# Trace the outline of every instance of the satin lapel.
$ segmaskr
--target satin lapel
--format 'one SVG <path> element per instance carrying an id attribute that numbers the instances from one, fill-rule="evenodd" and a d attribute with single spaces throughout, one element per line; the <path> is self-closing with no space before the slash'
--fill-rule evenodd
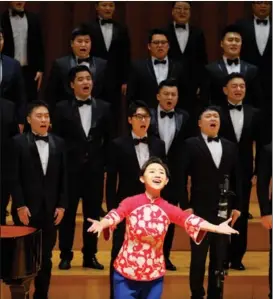
<path id="1" fill-rule="evenodd" d="M 117 24 L 113 24 L 113 30 L 111 43 L 109 49 L 110 52 L 111 48 L 115 41 L 118 37 L 118 29 L 116 25 Z"/>
<path id="2" fill-rule="evenodd" d="M 221 169 L 226 162 L 226 159 L 228 159 L 227 152 L 226 144 L 224 140 L 223 139 L 219 139 L 221 140 L 222 148 L 222 155 L 221 160 L 219 166 L 218 170 L 219 169 Z"/>
<path id="3" fill-rule="evenodd" d="M 79 131 L 83 138 L 86 138 L 85 132 L 82 125 L 80 116 L 78 106 L 77 107 L 76 103 L 74 99 L 73 101 L 70 101 L 72 102 L 67 104 L 72 106 L 71 112 L 72 110 L 72 114 L 71 116 L 75 123 L 76 127 L 78 127 Z"/>
<path id="4" fill-rule="evenodd" d="M 174 116 L 175 118 L 175 125 L 176 127 L 175 132 L 175 136 L 176 138 L 179 133 L 183 122 L 183 114 L 181 113 L 175 112 Z"/>
<path id="5" fill-rule="evenodd" d="M 100 43 L 103 48 L 103 51 L 107 53 L 107 50 L 104 39 L 101 28 L 100 23 L 98 17 L 96 20 L 95 29 L 98 35 L 100 41 L 101 41 Z"/>
<path id="6" fill-rule="evenodd" d="M 244 77 L 246 77 L 248 69 L 248 67 L 247 63 L 246 63 L 243 61 L 241 61 L 240 64 L 240 71 L 242 75 L 243 73 Z"/>
<path id="7" fill-rule="evenodd" d="M 240 141 L 241 142 L 243 140 L 246 133 L 246 131 L 249 127 L 251 123 L 253 115 L 252 112 L 252 107 L 246 105 L 246 106 L 243 105 L 244 118 L 242 130 Z"/>
<path id="8" fill-rule="evenodd" d="M 140 169 L 138 160 L 135 147 L 132 136 L 128 136 L 125 140 L 125 142 L 126 150 L 130 157 L 132 157 L 132 163 L 135 168 L 136 169 Z"/>
<path id="9" fill-rule="evenodd" d="M 78 65 L 77 64 L 75 57 L 72 55 L 70 55 L 69 60 L 70 69 Z"/>
<path id="10" fill-rule="evenodd" d="M 32 162 L 34 167 L 37 171 L 37 173 L 38 173 L 43 177 L 44 175 L 40 158 L 38 150 L 33 136 L 31 132 L 29 132 L 26 137 L 27 139 L 30 151 L 31 158 L 31 164 Z"/>
<path id="11" fill-rule="evenodd" d="M 56 150 L 56 145 L 52 136 L 52 135 L 49 134 L 49 153 L 47 169 L 46 173 L 46 177 L 50 177 L 50 175 L 54 170 L 54 158 Z"/>
<path id="12" fill-rule="evenodd" d="M 101 112 L 98 107 L 98 105 L 95 99 L 93 97 L 92 99 L 92 103 L 91 107 L 92 111 L 92 117 L 90 129 L 95 128 L 97 126 L 98 120 L 100 116 Z"/>
<path id="13" fill-rule="evenodd" d="M 159 137 L 158 119 L 157 108 L 153 109 L 154 108 L 150 109 L 151 113 L 151 122 L 150 126 L 153 128 L 152 133 L 155 135 Z"/>
<path id="14" fill-rule="evenodd" d="M 172 60 L 169 59 L 169 63 L 168 72 L 167 78 L 173 77 L 172 76 L 173 70 L 175 66 L 174 65 L 172 61 Z"/>
<path id="15" fill-rule="evenodd" d="M 237 139 L 233 125 L 230 115 L 229 110 L 227 105 L 223 108 L 223 112 L 226 123 L 227 129 L 232 135 L 232 139 L 231 141 L 235 143 L 237 143 Z"/>
<path id="16" fill-rule="evenodd" d="M 218 68 L 224 76 L 227 76 L 228 74 L 228 72 L 225 64 L 223 59 L 222 59 L 218 61 Z"/>
<path id="17" fill-rule="evenodd" d="M 197 143 L 197 145 L 202 151 L 207 158 L 209 158 L 214 167 L 217 169 L 210 151 L 203 138 L 200 134 L 197 138 L 199 139 Z"/>
<path id="18" fill-rule="evenodd" d="M 146 64 L 148 71 L 149 74 L 151 78 L 154 82 L 156 85 L 157 87 L 158 85 L 156 78 L 155 72 L 153 66 L 151 58 L 150 58 L 146 60 Z"/>

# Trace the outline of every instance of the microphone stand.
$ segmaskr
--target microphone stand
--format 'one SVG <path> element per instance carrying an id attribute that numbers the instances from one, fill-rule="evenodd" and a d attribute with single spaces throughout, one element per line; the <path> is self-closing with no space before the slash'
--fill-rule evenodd
<path id="1" fill-rule="evenodd" d="M 224 269 L 224 262 L 226 258 L 227 249 L 228 243 L 228 236 L 224 235 L 218 235 L 217 238 L 218 238 L 217 247 L 217 261 L 215 273 L 216 279 L 216 284 L 217 288 L 219 291 L 220 295 L 219 299 L 223 299 L 224 291 L 224 281 L 225 277 L 228 273 L 226 269 Z M 225 174 L 224 179 L 224 184 L 220 184 L 220 199 L 219 204 L 218 217 L 219 223 L 221 223 L 227 220 L 229 215 L 228 207 L 229 197 L 236 194 L 229 190 L 229 176 Z"/>

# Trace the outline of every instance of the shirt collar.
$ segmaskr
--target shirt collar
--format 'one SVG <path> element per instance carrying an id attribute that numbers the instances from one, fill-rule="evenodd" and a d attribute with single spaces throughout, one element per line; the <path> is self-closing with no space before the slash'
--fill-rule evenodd
<path id="1" fill-rule="evenodd" d="M 238 106 L 242 105 L 242 102 L 244 101 L 241 101 L 236 104 L 232 103 L 229 99 L 228 102 L 229 104 L 234 106 Z"/>
<path id="2" fill-rule="evenodd" d="M 268 17 L 267 17 L 263 20 L 267 20 L 269 23 L 270 21 L 269 15 Z M 254 16 L 255 22 L 257 19 L 261 19 L 259 18 L 258 18 L 255 14 Z"/>
<path id="3" fill-rule="evenodd" d="M 205 134 L 202 132 L 201 133 L 201 134 L 203 138 L 205 141 L 206 143 L 209 136 Z M 215 137 L 219 136 L 217 135 L 215 136 L 213 137 Z"/>
<path id="4" fill-rule="evenodd" d="M 145 136 L 141 137 L 137 136 L 133 131 L 131 131 L 132 137 L 135 139 L 141 139 L 145 137 L 147 137 L 147 133 L 146 132 Z"/>
<path id="5" fill-rule="evenodd" d="M 33 135 L 45 137 L 48 136 L 48 133 L 44 134 L 46 135 L 41 135 L 36 133 L 32 131 Z"/>
<path id="6" fill-rule="evenodd" d="M 163 111 L 167 113 L 171 112 L 175 112 L 175 109 L 172 109 L 167 111 L 163 109 L 159 104 L 157 110 L 159 114 L 161 110 L 162 111 Z"/>
<path id="7" fill-rule="evenodd" d="M 87 97 L 86 99 L 82 99 L 76 96 L 74 97 L 79 101 L 85 101 L 89 99 L 92 100 L 91 96 Z"/>

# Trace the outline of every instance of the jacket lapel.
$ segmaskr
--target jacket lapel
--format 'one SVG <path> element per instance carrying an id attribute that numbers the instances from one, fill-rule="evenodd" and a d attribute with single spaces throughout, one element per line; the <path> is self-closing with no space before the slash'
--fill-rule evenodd
<path id="1" fill-rule="evenodd" d="M 30 131 L 26 136 L 30 151 L 30 154 L 32 158 L 33 165 L 41 177 L 44 177 L 44 175 L 40 158 L 37 146 L 36 145 L 33 135 Z"/>
<path id="2" fill-rule="evenodd" d="M 225 76 L 229 75 L 228 74 L 228 73 L 225 63 L 223 59 L 220 59 L 218 62 L 218 70 Z"/>
<path id="3" fill-rule="evenodd" d="M 69 106 L 71 103 L 72 107 L 72 119 L 74 120 L 76 127 L 78 127 L 80 133 L 85 140 L 86 137 L 85 132 L 82 125 L 80 116 L 78 106 L 76 104 L 76 100 L 72 100 L 70 104 L 69 102 Z"/>
<path id="4" fill-rule="evenodd" d="M 243 108 L 244 118 L 242 130 L 241 137 L 239 142 L 243 141 L 245 134 L 246 136 L 246 131 L 249 127 L 250 126 L 253 115 L 252 114 L 252 108 L 250 106 L 244 105 L 243 104 Z"/>
<path id="5" fill-rule="evenodd" d="M 215 164 L 213 158 L 209 149 L 205 142 L 205 140 L 204 140 L 202 135 L 200 135 L 196 138 L 198 138 L 197 146 L 199 147 L 204 154 L 205 157 L 209 158 L 211 162 L 215 169 L 218 169 Z M 219 169 L 221 164 L 222 160 L 222 158 L 219 166 Z"/>
<path id="6" fill-rule="evenodd" d="M 179 134 L 183 121 L 183 114 L 181 113 L 179 113 L 175 111 L 174 118 L 175 116 L 175 136 L 173 137 L 177 137 L 178 133 Z"/>
<path id="7" fill-rule="evenodd" d="M 100 40 L 101 48 L 100 48 L 98 44 L 97 47 L 101 49 L 103 53 L 104 52 L 106 53 L 108 52 L 106 46 L 102 32 L 100 24 L 100 22 L 99 18 L 96 18 L 95 27 L 96 34 L 98 35 L 98 40 Z M 113 27 L 113 33 L 112 40 L 113 42 L 114 30 L 114 25 Z M 112 43 L 112 41 L 110 46 L 111 48 Z M 110 51 L 110 48 L 109 49 Z"/>
<path id="8" fill-rule="evenodd" d="M 158 85 L 156 78 L 155 72 L 153 67 L 152 60 L 151 58 L 150 58 L 146 60 L 146 64 L 148 71 L 148 73 L 153 81 L 154 81 L 154 85 L 155 83 L 157 87 Z"/>

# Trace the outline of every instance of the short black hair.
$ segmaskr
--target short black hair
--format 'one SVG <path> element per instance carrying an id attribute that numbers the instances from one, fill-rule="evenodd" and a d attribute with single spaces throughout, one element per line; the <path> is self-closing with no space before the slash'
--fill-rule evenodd
<path id="1" fill-rule="evenodd" d="M 166 173 L 167 178 L 171 177 L 170 176 L 170 172 L 168 167 L 159 157 L 153 156 L 151 157 L 145 162 L 140 171 L 140 176 L 143 176 L 146 170 L 149 165 L 154 163 L 159 164 L 163 167 Z"/>
<path id="2" fill-rule="evenodd" d="M 218 113 L 220 116 L 220 107 L 218 106 L 213 105 L 209 105 L 209 106 L 204 107 L 200 110 L 199 115 L 199 120 L 200 120 L 203 114 L 208 111 L 214 111 Z"/>
<path id="3" fill-rule="evenodd" d="M 226 76 L 224 81 L 224 85 L 222 86 L 227 86 L 228 83 L 235 78 L 240 78 L 244 80 L 245 83 L 246 81 L 245 76 L 243 74 L 234 72 L 235 73 L 232 73 Z"/>
<path id="4" fill-rule="evenodd" d="M 172 4 L 172 9 L 176 4 L 178 2 L 183 2 L 187 3 L 191 6 L 192 6 L 192 2 L 190 1 L 173 1 Z"/>
<path id="5" fill-rule="evenodd" d="M 221 37 L 221 39 L 222 41 L 225 37 L 227 33 L 232 33 L 230 32 L 236 33 L 240 35 L 242 38 L 242 34 L 240 29 L 239 26 L 236 25 L 236 24 L 232 24 L 227 26 L 222 30 Z"/>
<path id="6" fill-rule="evenodd" d="M 40 107 L 44 107 L 48 109 L 49 112 L 49 105 L 45 102 L 41 100 L 37 100 L 35 101 L 34 101 L 28 104 L 27 109 L 27 116 L 28 116 L 32 113 L 34 109 Z"/>
<path id="7" fill-rule="evenodd" d="M 92 40 L 92 36 L 90 31 L 87 25 L 88 24 L 81 24 L 81 25 L 73 29 L 71 35 L 71 41 L 74 41 L 77 36 L 81 36 L 86 35 L 90 36 L 91 41 Z"/>
<path id="8" fill-rule="evenodd" d="M 68 73 L 69 82 L 74 82 L 74 81 L 76 77 L 77 73 L 81 72 L 86 71 L 90 74 L 91 78 L 93 78 L 92 73 L 89 68 L 85 65 L 80 65 L 76 66 L 70 69 L 69 74 Z"/>
<path id="9" fill-rule="evenodd" d="M 142 108 L 146 110 L 149 115 L 151 115 L 151 114 L 150 110 L 148 106 L 144 101 L 139 100 L 135 101 L 131 102 L 131 103 L 128 108 L 128 112 L 127 115 L 128 117 L 132 117 L 136 112 L 138 108 Z"/>
<path id="10" fill-rule="evenodd" d="M 171 78 L 161 81 L 158 87 L 157 93 L 159 93 L 162 88 L 165 87 L 175 87 L 179 88 L 178 87 L 177 81 L 173 78 Z"/>
<path id="11" fill-rule="evenodd" d="M 165 29 L 159 28 L 153 28 L 155 29 L 151 29 L 149 32 L 148 37 L 148 43 L 151 43 L 153 36 L 153 35 L 160 34 L 158 35 L 163 35 L 167 38 L 168 42 L 169 40 L 168 34 Z"/>

